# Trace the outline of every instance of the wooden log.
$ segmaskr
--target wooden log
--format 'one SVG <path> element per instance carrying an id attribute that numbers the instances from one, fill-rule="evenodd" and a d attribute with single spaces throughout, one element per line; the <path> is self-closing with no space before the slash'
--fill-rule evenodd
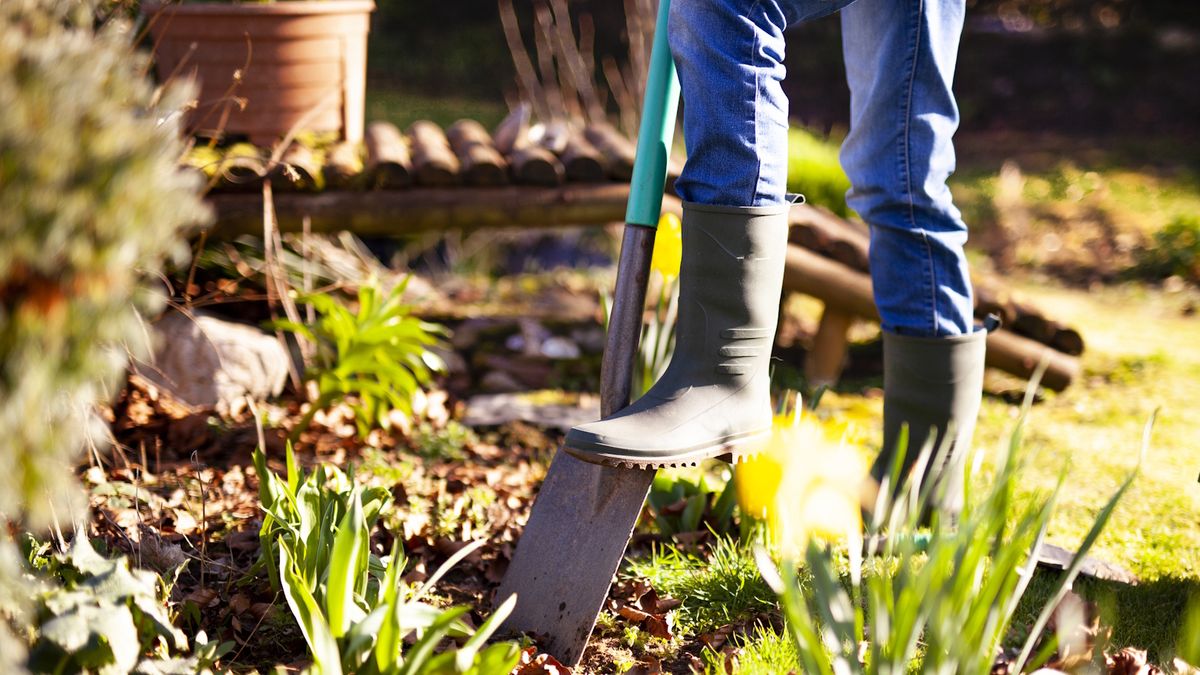
<path id="1" fill-rule="evenodd" d="M 584 133 L 586 138 L 605 158 L 608 166 L 610 178 L 626 182 L 631 181 L 636 151 L 636 145 L 610 125 L 604 124 L 594 124 L 585 128 Z"/>
<path id="2" fill-rule="evenodd" d="M 280 156 L 279 160 L 268 172 L 273 188 L 281 191 L 292 190 L 308 191 L 323 189 L 324 179 L 321 163 L 312 149 L 299 142 L 292 142 Z"/>
<path id="3" fill-rule="evenodd" d="M 1061 325 L 1057 327 L 1050 344 L 1057 350 L 1066 354 L 1074 356 L 1081 355 L 1085 349 L 1085 343 L 1080 333 L 1073 329 Z"/>
<path id="4" fill-rule="evenodd" d="M 406 142 L 396 126 L 388 122 L 373 122 L 366 128 L 364 140 L 366 155 L 366 167 L 367 181 L 371 186 L 384 189 L 406 187 L 412 184 L 413 180 L 410 154 Z"/>
<path id="5" fill-rule="evenodd" d="M 812 346 L 806 357 L 804 367 L 806 378 L 810 387 L 831 386 L 838 382 L 845 363 L 848 350 L 848 333 L 853 321 L 853 316 L 828 303 L 824 308 Z"/>
<path id="6" fill-rule="evenodd" d="M 803 293 L 817 298 L 841 311 L 878 321 L 879 317 L 873 301 L 870 276 L 795 245 L 788 245 L 784 282 L 785 290 Z M 1080 372 L 1078 359 L 1006 330 L 996 330 L 988 335 L 986 361 L 988 365 L 1027 379 L 1033 375 L 1043 358 L 1047 360 L 1047 368 L 1041 384 L 1058 392 L 1070 385 Z"/>
<path id="7" fill-rule="evenodd" d="M 526 143 L 515 148 L 508 158 L 514 182 L 524 185 L 554 187 L 562 183 L 565 177 L 565 171 L 561 162 L 551 152 L 537 145 Z"/>
<path id="8" fill-rule="evenodd" d="M 427 120 L 419 120 L 410 125 L 408 132 L 411 145 L 411 152 L 414 178 L 416 184 L 428 187 L 445 187 L 460 184 L 460 163 L 441 128 Z"/>
<path id="9" fill-rule="evenodd" d="M 608 173 L 607 162 L 601 153 L 580 133 L 574 133 L 568 139 L 561 157 L 565 172 L 565 176 L 568 181 L 590 183 L 597 183 L 606 180 Z"/>
<path id="10" fill-rule="evenodd" d="M 341 142 L 331 147 L 327 152 L 323 170 L 327 187 L 332 188 L 355 188 L 362 185 L 364 178 L 364 166 L 361 156 L 361 149 L 357 143 Z"/>
<path id="11" fill-rule="evenodd" d="M 446 129 L 446 136 L 461 166 L 460 172 L 465 184 L 477 186 L 493 186 L 508 184 L 508 163 L 495 148 L 489 133 L 479 122 L 468 119 L 460 119 Z"/>

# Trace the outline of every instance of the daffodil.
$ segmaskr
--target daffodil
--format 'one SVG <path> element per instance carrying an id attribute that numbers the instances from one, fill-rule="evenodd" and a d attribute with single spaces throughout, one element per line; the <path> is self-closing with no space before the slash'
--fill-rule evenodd
<path id="1" fill-rule="evenodd" d="M 802 554 L 812 536 L 834 541 L 858 542 L 862 535 L 861 511 L 863 487 L 867 479 L 867 463 L 859 449 L 847 441 L 847 432 L 834 426 L 827 427 L 810 414 L 776 416 L 771 435 L 759 453 L 738 467 L 736 476 L 740 503 L 744 512 L 767 522 L 774 541 L 784 555 L 794 558 Z"/>
<path id="2" fill-rule="evenodd" d="M 652 254 L 651 269 L 658 271 L 666 279 L 672 279 L 678 277 L 680 269 L 682 254 L 681 221 L 674 213 L 662 213 L 659 221 Z"/>

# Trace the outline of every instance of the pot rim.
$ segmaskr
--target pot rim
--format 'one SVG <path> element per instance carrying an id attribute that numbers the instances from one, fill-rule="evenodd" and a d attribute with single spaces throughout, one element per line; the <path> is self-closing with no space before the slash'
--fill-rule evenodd
<path id="1" fill-rule="evenodd" d="M 203 2 L 199 3 L 163 2 L 153 0 L 141 4 L 143 14 L 151 16 L 164 12 L 174 15 L 218 16 L 273 15 L 282 16 L 365 13 L 373 12 L 375 8 L 374 0 L 281 0 L 273 2 Z"/>

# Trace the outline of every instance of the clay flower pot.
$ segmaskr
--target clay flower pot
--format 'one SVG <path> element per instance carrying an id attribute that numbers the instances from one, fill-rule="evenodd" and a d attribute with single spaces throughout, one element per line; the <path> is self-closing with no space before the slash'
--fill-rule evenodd
<path id="1" fill-rule="evenodd" d="M 245 134 L 256 144 L 270 144 L 295 127 L 303 130 L 339 132 L 344 139 L 356 142 L 362 139 L 364 118 L 366 43 L 373 0 L 321 0 L 242 4 L 216 3 L 187 4 L 143 3 L 154 47 L 157 71 L 160 78 L 196 76 L 200 86 L 197 108 L 189 115 L 190 129 L 201 134 Z"/>

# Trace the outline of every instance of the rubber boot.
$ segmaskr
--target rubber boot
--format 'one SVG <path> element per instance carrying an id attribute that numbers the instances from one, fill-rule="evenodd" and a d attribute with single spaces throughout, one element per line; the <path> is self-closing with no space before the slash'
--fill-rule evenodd
<path id="1" fill-rule="evenodd" d="M 685 204 L 682 221 L 682 261 L 679 280 L 679 308 L 674 356 L 664 373 L 644 396 L 607 419 L 575 427 L 568 433 L 563 446 L 573 455 L 588 462 L 635 468 L 653 468 L 694 464 L 705 458 L 723 457 L 733 462 L 753 443 L 769 434 L 772 418 L 769 389 L 769 360 L 774 340 L 787 243 L 789 205 L 774 207 L 731 207 Z"/>
<path id="2" fill-rule="evenodd" d="M 884 413 L 883 448 L 872 469 L 872 475 L 878 482 L 888 475 L 897 452 L 902 428 L 908 426 L 908 444 L 901 467 L 901 484 L 919 458 L 922 450 L 932 437 L 931 455 L 922 480 L 922 485 L 931 480 L 937 481 L 929 507 L 920 517 L 927 524 L 935 510 L 951 523 L 955 523 L 963 502 L 963 471 L 981 402 L 987 332 L 980 330 L 966 335 L 930 338 L 906 336 L 884 331 L 883 336 L 884 358 Z M 935 460 L 946 443 L 940 466 Z"/>

